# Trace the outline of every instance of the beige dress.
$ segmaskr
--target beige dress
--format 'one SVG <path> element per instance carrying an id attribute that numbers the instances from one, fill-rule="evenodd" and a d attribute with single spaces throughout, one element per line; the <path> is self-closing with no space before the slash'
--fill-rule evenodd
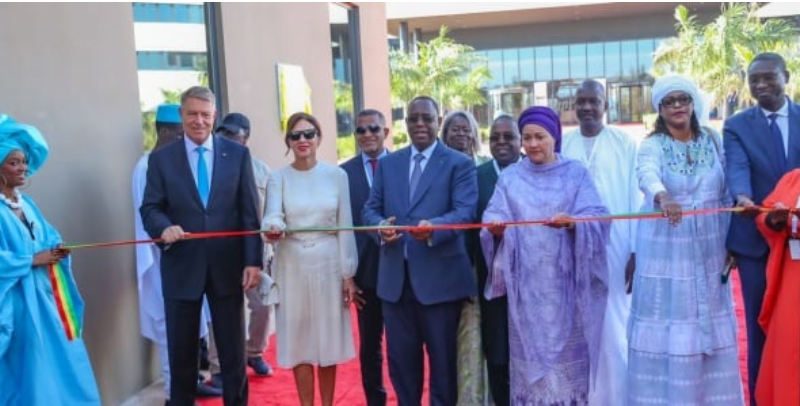
<path id="1" fill-rule="evenodd" d="M 280 367 L 291 368 L 300 364 L 331 366 L 354 358 L 355 354 L 351 324 L 350 309 L 343 306 L 343 281 L 355 274 L 357 263 L 357 251 L 353 231 L 328 232 L 322 231 L 289 233 L 276 244 L 273 266 L 273 277 L 278 287 L 279 303 L 276 308 L 277 362 Z M 299 229 L 343 227 L 352 227 L 348 180 L 346 173 L 338 167 L 320 162 L 314 168 L 304 171 L 297 170 L 289 165 L 273 173 L 269 179 L 267 189 L 267 212 L 261 228 Z"/>

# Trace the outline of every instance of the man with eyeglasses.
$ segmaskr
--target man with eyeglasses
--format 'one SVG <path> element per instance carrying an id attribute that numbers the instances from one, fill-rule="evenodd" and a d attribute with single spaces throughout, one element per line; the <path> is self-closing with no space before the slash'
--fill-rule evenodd
<path id="1" fill-rule="evenodd" d="M 362 378 L 362 385 L 368 406 L 385 406 L 387 397 L 383 382 L 383 352 L 382 348 L 383 328 L 383 316 L 381 302 L 376 293 L 379 258 L 379 244 L 366 233 L 355 233 L 358 253 L 358 265 L 355 277 L 355 281 L 361 292 L 357 300 L 358 312 L 358 325 L 360 342 L 359 355 Z M 360 152 L 353 158 L 343 163 L 340 167 L 348 174 L 353 226 L 363 226 L 361 211 L 368 198 L 379 160 L 389 153 L 384 146 L 384 142 L 389 133 L 384 116 L 379 110 L 367 109 L 358 113 L 356 117 L 355 140 Z"/>
<path id="2" fill-rule="evenodd" d="M 737 206 L 747 209 L 738 215 L 732 216 L 726 247 L 735 255 L 740 277 L 746 317 L 748 346 L 748 381 L 750 392 L 750 405 L 756 405 L 755 391 L 765 338 L 764 333 L 758 323 L 766 286 L 766 267 L 769 251 L 767 244 L 757 228 L 754 218 L 759 212 L 757 208 L 774 188 L 781 177 L 792 169 L 800 167 L 800 106 L 787 97 L 785 89 L 790 77 L 783 57 L 774 53 L 760 53 L 749 64 L 747 79 L 751 96 L 757 101 L 757 105 L 736 114 L 726 120 L 723 129 L 723 142 L 727 166 L 726 180 Z"/>
<path id="3" fill-rule="evenodd" d="M 258 376 L 271 376 L 273 372 L 272 368 L 263 358 L 263 353 L 267 349 L 272 315 L 274 307 L 264 305 L 258 295 L 258 290 L 254 288 L 245 292 L 250 313 L 248 328 L 248 336 L 246 344 L 247 364 Z M 246 147 L 250 137 L 250 120 L 243 114 L 234 112 L 226 115 L 216 130 L 217 134 L 225 137 Z M 266 187 L 270 172 L 269 167 L 261 160 L 253 156 L 251 161 L 257 189 L 259 196 L 259 212 L 263 215 L 266 196 Z M 209 352 L 210 367 L 209 371 L 212 375 L 211 382 L 214 387 L 222 388 L 222 377 L 212 329 L 210 329 Z M 272 244 L 264 244 L 264 263 L 268 270 L 272 252 Z"/>
<path id="4" fill-rule="evenodd" d="M 424 369 L 424 351 L 427 351 L 430 368 L 429 381 L 431 405 L 455 405 L 457 400 L 457 331 L 463 302 L 478 293 L 465 242 L 464 230 L 432 230 L 429 226 L 472 223 L 475 219 L 478 195 L 475 163 L 466 155 L 449 148 L 437 139 L 441 119 L 437 102 L 428 96 L 420 96 L 409 102 L 405 121 L 412 145 L 381 158 L 369 198 L 362 213 L 364 225 L 396 225 L 417 227 L 403 232 L 388 227 L 370 235 L 381 239 L 377 293 L 382 302 L 389 361 L 389 372 L 400 406 L 420 405 L 422 396 Z"/>
<path id="5" fill-rule="evenodd" d="M 564 136 L 561 152 L 563 156 L 580 161 L 589 169 L 603 203 L 613 213 L 627 213 L 640 211 L 643 198 L 638 186 L 638 179 L 636 173 L 637 143 L 623 130 L 604 125 L 603 118 L 608 108 L 604 86 L 598 81 L 589 79 L 582 82 L 577 91 L 574 107 L 580 127 Z M 612 222 L 610 242 L 607 248 L 608 280 L 608 298 L 602 330 L 597 376 L 590 388 L 589 400 L 590 404 L 605 405 L 619 404 L 627 398 L 626 381 L 628 347 L 626 337 L 627 326 L 631 302 L 628 293 L 635 266 L 635 253 L 636 221 Z"/>

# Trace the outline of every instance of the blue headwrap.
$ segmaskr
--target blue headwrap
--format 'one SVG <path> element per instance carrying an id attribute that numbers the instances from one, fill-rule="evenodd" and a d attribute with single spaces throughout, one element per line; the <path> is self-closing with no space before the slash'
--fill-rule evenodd
<path id="1" fill-rule="evenodd" d="M 28 162 L 28 176 L 32 175 L 43 165 L 47 158 L 49 153 L 49 148 L 45 140 L 37 128 L 32 126 L 16 122 L 7 115 L 0 114 L 0 162 L 4 162 L 8 156 L 13 151 L 18 150 L 24 153 Z"/>
<path id="2" fill-rule="evenodd" d="M 551 108 L 543 106 L 532 106 L 523 111 L 520 116 L 517 124 L 521 134 L 525 125 L 532 124 L 536 124 L 548 131 L 555 140 L 555 152 L 560 152 L 562 136 L 562 128 L 560 120 L 558 116 Z"/>
<path id="3" fill-rule="evenodd" d="M 180 115 L 180 106 L 176 104 L 162 104 L 158 106 L 156 113 L 155 122 L 167 124 L 181 124 L 182 122 Z"/>

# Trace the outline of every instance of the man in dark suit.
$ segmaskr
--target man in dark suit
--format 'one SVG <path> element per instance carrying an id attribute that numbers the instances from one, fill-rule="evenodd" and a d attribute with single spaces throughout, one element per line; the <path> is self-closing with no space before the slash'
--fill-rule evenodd
<path id="1" fill-rule="evenodd" d="M 483 293 L 488 275 L 488 268 L 480 245 L 479 230 L 469 230 L 470 252 L 474 257 L 478 280 L 479 297 L 481 310 L 481 339 L 486 359 L 490 390 L 496 406 L 510 406 L 510 389 L 507 298 L 503 297 L 487 301 Z M 490 129 L 489 143 L 492 160 L 477 167 L 478 189 L 478 219 L 480 220 L 494 191 L 500 172 L 510 165 L 519 161 L 521 156 L 521 138 L 516 120 L 511 115 L 501 115 L 494 120 Z"/>
<path id="2" fill-rule="evenodd" d="M 431 97 L 421 96 L 411 101 L 407 110 L 406 123 L 412 145 L 383 158 L 378 167 L 369 199 L 363 210 L 363 222 L 368 225 L 398 225 L 419 227 L 404 233 L 386 228 L 379 233 L 382 243 L 379 258 L 378 295 L 382 301 L 387 340 L 390 376 L 401 406 L 420 405 L 422 395 L 425 348 L 430 362 L 430 397 L 432 405 L 455 405 L 457 401 L 456 336 L 463 300 L 478 293 L 466 248 L 464 232 L 459 230 L 431 230 L 430 225 L 470 223 L 475 220 L 478 193 L 475 164 L 469 157 L 438 142 L 437 135 L 441 120 L 437 103 Z"/>
<path id="3" fill-rule="evenodd" d="M 144 197 L 140 211 L 145 229 L 151 238 L 162 238 L 161 274 L 165 307 L 169 360 L 172 381 L 170 406 L 193 405 L 198 369 L 197 361 L 199 324 L 203 295 L 207 297 L 215 331 L 223 379 L 223 401 L 226 406 L 247 404 L 248 385 L 245 373 L 243 291 L 258 285 L 262 263 L 262 242 L 259 235 L 240 237 L 183 240 L 192 233 L 259 229 L 258 197 L 248 148 L 234 142 L 212 134 L 216 112 L 214 95 L 208 88 L 195 86 L 182 93 L 180 111 L 184 132 L 183 139 L 164 146 L 150 155 Z"/>
<path id="4" fill-rule="evenodd" d="M 383 351 L 382 347 L 383 329 L 383 319 L 382 306 L 377 294 L 377 282 L 379 259 L 379 245 L 376 240 L 365 233 L 355 233 L 358 252 L 358 267 L 354 280 L 361 291 L 358 301 L 358 324 L 360 344 L 359 353 L 363 388 L 368 406 L 386 406 L 387 395 L 383 384 Z M 354 226 L 363 226 L 361 212 L 368 198 L 379 159 L 389 153 L 383 144 L 389 133 L 383 114 L 379 110 L 367 109 L 358 113 L 356 118 L 355 139 L 360 151 L 358 155 L 341 165 L 348 175 L 353 222 Z"/>
<path id="5" fill-rule="evenodd" d="M 757 105 L 734 115 L 725 121 L 723 140 L 727 164 L 726 179 L 732 196 L 738 207 L 751 208 L 761 204 L 763 200 L 773 189 L 780 178 L 791 169 L 800 167 L 800 106 L 789 100 L 785 93 L 785 87 L 790 75 L 781 56 L 773 53 L 763 53 L 755 56 L 748 69 L 748 83 L 752 97 L 757 100 Z M 765 269 L 769 251 L 765 241 L 757 229 L 753 217 L 758 214 L 758 210 L 747 210 L 740 215 L 732 216 L 726 247 L 736 256 L 741 281 L 747 326 L 748 348 L 748 370 L 751 405 L 755 405 L 754 393 L 765 337 L 758 320 L 766 287 Z"/>

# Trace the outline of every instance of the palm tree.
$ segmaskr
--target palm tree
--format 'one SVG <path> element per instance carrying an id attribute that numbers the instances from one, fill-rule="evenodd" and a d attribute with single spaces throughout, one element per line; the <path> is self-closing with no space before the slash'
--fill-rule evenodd
<path id="1" fill-rule="evenodd" d="M 720 105 L 728 92 L 735 89 L 740 94 L 747 94 L 745 84 L 747 67 L 756 54 L 763 52 L 779 52 L 790 62 L 800 64 L 795 57 L 798 53 L 797 38 L 798 34 L 795 28 L 785 20 L 777 19 L 763 20 L 757 16 L 759 5 L 755 3 L 726 3 L 722 6 L 722 13 L 713 21 L 703 26 L 696 21 L 696 16 L 691 16 L 684 5 L 676 6 L 675 15 L 677 36 L 669 39 L 661 44 L 654 54 L 654 76 L 660 76 L 669 72 L 675 72 L 692 78 L 704 90 L 710 92 L 713 101 L 712 105 Z"/>
<path id="2" fill-rule="evenodd" d="M 448 27 L 442 26 L 437 37 L 425 42 L 417 43 L 417 53 L 411 54 L 396 50 L 390 52 L 391 83 L 392 103 L 394 107 L 403 107 L 413 98 L 420 95 L 428 95 L 438 100 L 443 111 L 467 108 L 485 103 L 485 98 L 480 90 L 484 81 L 492 78 L 484 58 L 474 53 L 472 47 L 457 43 L 447 36 Z"/>

